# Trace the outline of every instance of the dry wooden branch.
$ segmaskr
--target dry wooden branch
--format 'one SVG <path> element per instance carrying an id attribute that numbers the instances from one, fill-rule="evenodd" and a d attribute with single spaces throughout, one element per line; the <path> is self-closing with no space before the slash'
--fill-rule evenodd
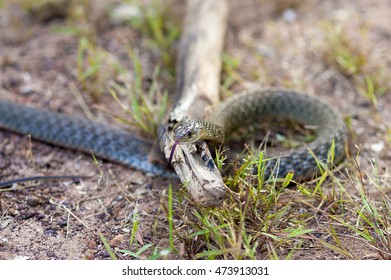
<path id="1" fill-rule="evenodd" d="M 168 159 L 174 142 L 172 129 L 176 123 L 187 117 L 198 119 L 202 119 L 207 109 L 219 102 L 219 91 L 221 64 L 221 53 L 223 46 L 228 8 L 225 0 L 214 1 L 206 0 L 188 0 L 187 9 L 183 32 L 181 39 L 178 57 L 177 77 L 177 101 L 172 111 L 169 115 L 159 134 L 160 147 Z M 176 148 L 172 164 L 182 183 L 186 185 L 188 191 L 195 201 L 201 205 L 208 206 L 220 204 L 225 194 L 226 188 L 219 171 L 215 165 L 207 145 L 203 140 L 194 144 L 180 145 Z"/>

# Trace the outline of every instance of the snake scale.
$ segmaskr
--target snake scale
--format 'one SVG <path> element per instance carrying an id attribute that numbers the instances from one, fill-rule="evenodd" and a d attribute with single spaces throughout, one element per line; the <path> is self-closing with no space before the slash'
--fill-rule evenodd
<path id="1" fill-rule="evenodd" d="M 174 130 L 175 136 L 178 142 L 193 142 L 198 139 L 207 139 L 221 142 L 225 136 L 239 127 L 247 124 L 251 121 L 258 121 L 263 117 L 281 117 L 295 120 L 305 125 L 313 127 L 317 137 L 308 147 L 318 159 L 325 162 L 333 141 L 335 146 L 334 155 L 334 164 L 339 162 L 345 157 L 345 144 L 347 137 L 347 129 L 340 115 L 330 106 L 313 97 L 293 91 L 282 89 L 265 89 L 246 93 L 237 94 L 221 103 L 203 120 L 186 120 L 178 124 Z M 52 112 L 45 111 L 0 100 L 0 127 L 22 134 L 31 134 L 32 138 L 57 145 L 89 153 L 91 149 L 97 156 L 147 172 L 164 176 L 173 175 L 163 167 L 148 162 L 148 153 L 151 147 L 151 143 L 146 142 L 136 136 L 124 131 L 87 120 Z M 265 176 L 276 175 L 280 177 L 286 176 L 287 172 L 294 171 L 294 179 L 309 179 L 316 173 L 317 164 L 312 154 L 306 148 L 293 152 L 286 156 L 270 159 L 267 164 Z"/>

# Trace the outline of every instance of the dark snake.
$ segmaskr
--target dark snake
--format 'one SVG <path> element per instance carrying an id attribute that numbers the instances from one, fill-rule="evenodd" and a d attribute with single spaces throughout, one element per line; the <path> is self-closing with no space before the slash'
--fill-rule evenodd
<path id="1" fill-rule="evenodd" d="M 327 104 L 314 97 L 285 89 L 266 89 L 234 95 L 218 105 L 211 112 L 204 120 L 198 120 L 188 119 L 178 124 L 174 129 L 175 137 L 178 142 L 193 142 L 197 140 L 209 140 L 221 142 L 227 134 L 240 127 L 254 121 L 258 121 L 264 117 L 280 117 L 294 120 L 313 128 L 317 138 L 306 148 L 294 151 L 286 156 L 270 159 L 267 163 L 265 176 L 275 175 L 282 178 L 289 172 L 294 172 L 293 179 L 298 180 L 308 179 L 314 176 L 317 170 L 317 161 L 326 162 L 331 148 L 334 143 L 334 164 L 339 162 L 345 157 L 345 144 L 347 140 L 347 130 L 344 122 L 339 113 Z M 152 144 L 128 132 L 110 126 L 104 125 L 88 120 L 57 113 L 45 111 L 0 100 L 0 127 L 23 135 L 30 134 L 35 139 L 63 147 L 88 153 L 92 150 L 96 156 L 146 172 L 166 177 L 172 177 L 172 172 L 167 170 L 164 166 L 156 165 L 148 161 L 148 157 Z"/>

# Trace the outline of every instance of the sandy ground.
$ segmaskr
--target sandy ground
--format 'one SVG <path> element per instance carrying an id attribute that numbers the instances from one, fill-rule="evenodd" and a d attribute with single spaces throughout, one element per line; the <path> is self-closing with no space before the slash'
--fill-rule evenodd
<path id="1" fill-rule="evenodd" d="M 231 10 L 226 42 L 226 52 L 240 60 L 238 70 L 243 82 L 236 83 L 232 90 L 237 91 L 264 86 L 284 86 L 302 90 L 319 97 L 332 105 L 350 120 L 352 154 L 360 154 L 359 163 L 364 173 L 373 174 L 371 160 L 375 159 L 379 171 L 385 180 L 389 180 L 391 161 L 390 141 L 391 97 L 388 92 L 379 98 L 379 107 L 373 110 L 368 100 L 353 85 L 352 78 L 346 77 L 325 61 L 321 23 L 326 21 L 349 26 L 353 41 L 357 33 L 356 17 L 369 28 L 370 39 L 366 41 L 364 47 L 371 60 L 371 65 L 384 64 L 386 73 L 390 71 L 391 63 L 389 48 L 391 41 L 391 18 L 387 14 L 391 9 L 391 3 L 386 0 L 364 1 L 275 1 L 230 1 Z M 161 179 L 147 176 L 141 172 L 104 161 L 101 166 L 106 182 L 100 185 L 98 175 L 90 179 L 38 182 L 28 189 L 0 193 L 0 259 L 26 258 L 31 259 L 110 259 L 97 233 L 103 233 L 113 248 L 128 249 L 132 214 L 136 206 L 141 217 L 137 240 L 143 244 L 152 243 L 162 248 L 168 246 L 167 225 L 161 204 L 169 182 Z M 45 23 L 31 22 L 16 9 L 0 11 L 0 98 L 51 110 L 84 117 L 83 111 L 69 88 L 76 87 L 83 92 L 75 76 L 78 38 L 52 31 L 54 27 L 65 23 L 59 18 Z M 34 141 L 27 137 L 0 130 L 0 181 L 32 175 L 98 174 L 98 170 L 89 156 Z M 146 77 L 151 77 L 157 57 L 142 40 L 139 33 L 126 26 L 106 24 L 98 33 L 98 42 L 115 56 L 120 57 L 123 51 L 124 38 L 140 49 L 140 55 Z M 292 257 L 299 259 L 338 259 L 344 257 L 321 247 L 309 245 Z M 346 239 L 358 258 L 373 258 L 374 252 L 363 247 L 361 243 Z M 107 121 L 107 117 L 93 108 L 90 96 L 83 95 L 100 121 Z M 118 108 L 116 104 L 110 104 L 110 96 L 104 96 L 100 102 L 109 109 Z M 178 182 L 172 182 L 176 188 L 180 187 Z M 14 20 L 15 16 L 21 16 L 20 21 Z M 266 257 L 259 253 L 259 258 Z"/>

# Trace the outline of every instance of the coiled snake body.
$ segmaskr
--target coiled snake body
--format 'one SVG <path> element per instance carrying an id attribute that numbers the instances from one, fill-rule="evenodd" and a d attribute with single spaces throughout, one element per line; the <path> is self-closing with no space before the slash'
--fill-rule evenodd
<path id="1" fill-rule="evenodd" d="M 247 93 L 238 94 L 228 99 L 212 110 L 205 120 L 186 120 L 178 124 L 174 129 L 176 141 L 185 143 L 202 139 L 220 142 L 224 140 L 224 134 L 228 134 L 237 128 L 263 117 L 280 117 L 297 121 L 304 125 L 314 128 L 317 137 L 308 148 L 293 152 L 289 155 L 268 160 L 265 172 L 265 179 L 273 174 L 277 177 L 285 177 L 288 172 L 294 172 L 293 180 L 304 180 L 313 177 L 317 170 L 317 161 L 326 162 L 331 147 L 334 140 L 334 163 L 340 162 L 345 154 L 345 144 L 347 136 L 346 127 L 340 115 L 328 105 L 313 97 L 293 91 L 281 89 L 266 89 Z"/>
<path id="2" fill-rule="evenodd" d="M 174 132 L 178 141 L 191 142 L 200 139 L 208 139 L 221 142 L 226 134 L 256 118 L 275 116 L 292 119 L 315 128 L 317 138 L 308 147 L 320 161 L 325 161 L 333 141 L 335 145 L 334 156 L 334 162 L 338 163 L 345 155 L 344 148 L 347 136 L 345 124 L 339 114 L 328 105 L 310 96 L 287 90 L 275 89 L 266 89 L 249 93 L 237 94 L 217 106 L 205 120 L 187 120 L 177 125 Z M 147 172 L 164 176 L 172 176 L 172 174 L 163 167 L 152 164 L 148 160 L 148 153 L 152 145 L 127 132 L 87 120 L 32 108 L 0 100 L 0 127 L 22 134 L 30 134 L 34 138 L 42 141 L 88 153 L 92 150 L 97 156 Z M 287 156 L 269 160 L 267 165 L 266 176 L 268 176 L 273 172 L 280 177 L 285 176 L 287 172 L 294 171 L 294 179 L 309 179 L 316 171 L 316 161 L 311 153 L 307 149 L 291 153 Z"/>

